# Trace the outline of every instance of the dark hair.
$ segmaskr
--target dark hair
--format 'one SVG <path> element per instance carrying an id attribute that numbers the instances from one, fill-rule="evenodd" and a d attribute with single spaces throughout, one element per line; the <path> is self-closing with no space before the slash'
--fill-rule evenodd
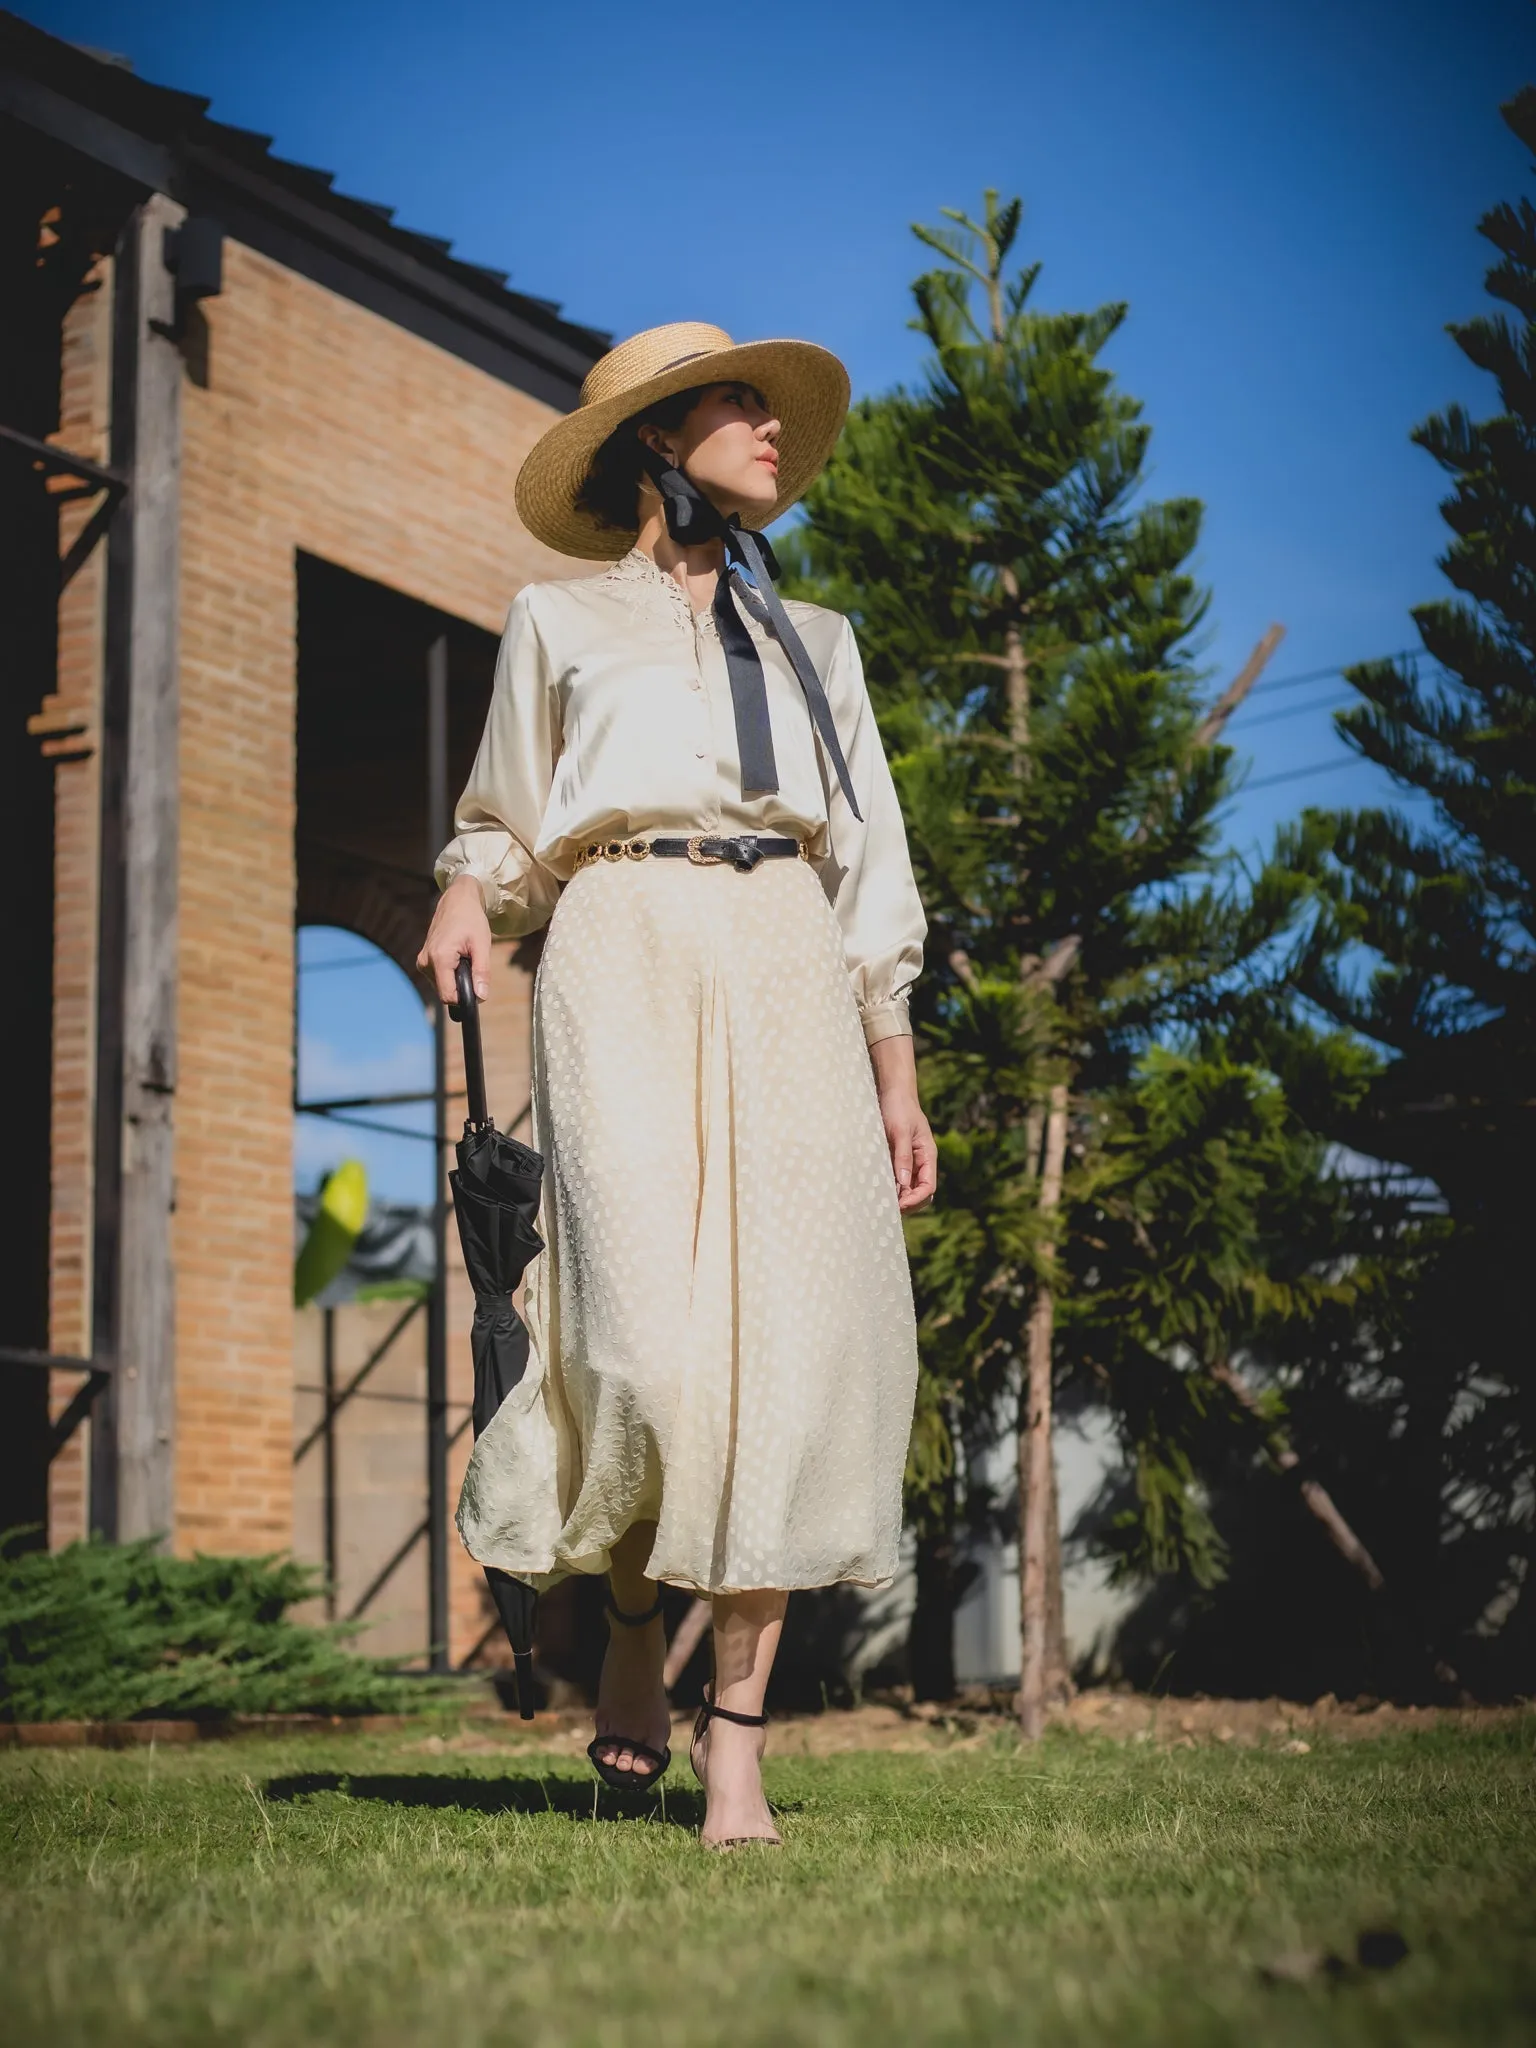
<path id="1" fill-rule="evenodd" d="M 625 532 L 636 530 L 637 496 L 644 471 L 639 429 L 648 424 L 666 433 L 679 427 L 711 387 L 703 384 L 662 398 L 623 422 L 598 448 L 577 497 L 578 507 L 608 526 Z"/>

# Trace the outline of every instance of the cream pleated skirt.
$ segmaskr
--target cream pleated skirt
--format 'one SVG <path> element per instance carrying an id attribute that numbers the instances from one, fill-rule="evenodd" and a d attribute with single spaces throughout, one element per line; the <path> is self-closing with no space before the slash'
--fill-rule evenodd
<path id="1" fill-rule="evenodd" d="M 550 927 L 534 990 L 533 1136 L 546 1161 L 541 1229 L 548 1249 L 531 1267 L 525 1312 L 532 1338 L 530 1369 L 475 1445 L 457 1519 L 471 1555 L 536 1584 L 607 1569 L 610 1547 L 635 1522 L 656 1522 L 651 1574 L 702 1593 L 886 1582 L 894 1576 L 917 1363 L 912 1296 L 888 1151 L 835 915 L 806 861 L 765 862 L 751 873 L 654 858 L 584 868 L 563 891 Z"/>

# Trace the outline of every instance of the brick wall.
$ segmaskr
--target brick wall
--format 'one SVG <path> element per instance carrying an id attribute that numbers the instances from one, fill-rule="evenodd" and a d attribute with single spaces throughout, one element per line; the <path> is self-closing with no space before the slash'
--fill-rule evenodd
<path id="1" fill-rule="evenodd" d="M 528 580 L 572 571 L 518 528 L 511 488 L 521 458 L 553 415 L 548 407 L 239 244 L 227 244 L 222 295 L 205 303 L 205 381 L 184 381 L 180 649 L 181 709 L 179 1081 L 176 1108 L 176 1548 L 279 1550 L 293 1541 L 294 1317 L 291 1300 L 296 552 L 304 550 L 497 633 L 512 595 Z M 73 1345 L 82 1331 L 88 1122 L 78 1098 L 88 1067 L 94 774 L 89 763 L 61 771 L 60 918 L 55 1154 L 55 1343 Z M 486 1018 L 495 1093 L 526 1100 L 528 976 L 506 973 Z M 91 698 L 99 644 L 95 583 L 83 581 L 66 619 L 70 689 Z M 90 389 L 98 428 L 103 414 L 101 295 L 72 322 L 66 384 Z M 481 1598 L 454 1544 L 455 1637 L 480 1633 Z M 451 1365 L 458 1399 L 468 1385 L 466 1289 L 451 1295 Z M 66 1476 L 57 1477 L 63 1535 Z"/>
<path id="2" fill-rule="evenodd" d="M 521 456 L 552 416 L 547 407 L 241 246 L 227 247 L 223 295 L 208 303 L 208 384 L 185 388 L 183 505 L 180 1083 L 177 1103 L 178 1543 L 182 1548 L 259 1549 L 288 1543 L 292 1532 L 291 1090 L 296 552 L 302 549 L 497 632 L 517 586 L 563 567 L 519 530 L 511 511 L 511 484 Z M 466 1365 L 462 1326 L 452 1347 L 456 1365 Z M 230 1199 L 232 1166 L 243 1192 Z"/>

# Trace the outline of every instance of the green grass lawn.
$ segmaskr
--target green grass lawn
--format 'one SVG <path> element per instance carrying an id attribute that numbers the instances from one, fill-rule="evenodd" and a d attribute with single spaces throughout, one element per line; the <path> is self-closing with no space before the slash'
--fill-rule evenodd
<path id="1" fill-rule="evenodd" d="M 1536 2039 L 1536 1721 L 1516 1729 L 1317 1744 L 1309 1755 L 1210 1748 L 1163 1751 L 1059 1733 L 1024 1755 L 1007 1738 L 961 1751 L 787 1759 L 769 1767 L 787 1847 L 713 1857 L 697 1847 L 699 1803 L 684 1765 L 666 1805 L 627 1816 L 580 1768 L 536 1751 L 434 1756 L 409 1736 L 237 1741 L 153 1752 L 0 1752 L 6 1850 L 0 1872 L 0 2036 L 13 2048 L 172 2048 L 192 2043 L 448 2048 L 558 2044 L 1070 2044 L 1529 2044 Z M 1352 1952 L 1360 1930 L 1396 1927 L 1410 1947 L 1397 1969 L 1271 1984 L 1261 1968 L 1292 1951 Z"/>

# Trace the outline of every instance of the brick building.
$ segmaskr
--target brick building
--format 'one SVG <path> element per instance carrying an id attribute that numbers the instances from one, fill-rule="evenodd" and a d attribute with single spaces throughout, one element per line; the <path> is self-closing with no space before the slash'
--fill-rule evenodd
<path id="1" fill-rule="evenodd" d="M 332 187 L 327 175 L 273 158 L 265 139 L 210 121 L 203 105 L 0 14 L 0 576 L 5 577 L 0 817 L 16 934 L 6 1015 L 8 1276 L 0 1312 L 0 1524 L 42 1520 L 56 1543 L 94 1526 L 123 1537 L 166 1529 L 177 1550 L 270 1551 L 294 1541 L 293 1039 L 295 923 L 338 924 L 368 937 L 409 971 L 429 909 L 429 670 L 446 655 L 446 784 L 456 791 L 476 740 L 508 599 L 525 580 L 571 571 L 517 526 L 510 489 L 520 459 L 608 341 Z M 511 1122 L 526 1103 L 529 961 L 506 947 L 487 1026 L 493 1112 Z M 480 1634 L 479 1587 L 452 1544 L 454 1656 Z M 466 1304 L 449 1285 L 449 1419 L 467 1400 Z"/>

